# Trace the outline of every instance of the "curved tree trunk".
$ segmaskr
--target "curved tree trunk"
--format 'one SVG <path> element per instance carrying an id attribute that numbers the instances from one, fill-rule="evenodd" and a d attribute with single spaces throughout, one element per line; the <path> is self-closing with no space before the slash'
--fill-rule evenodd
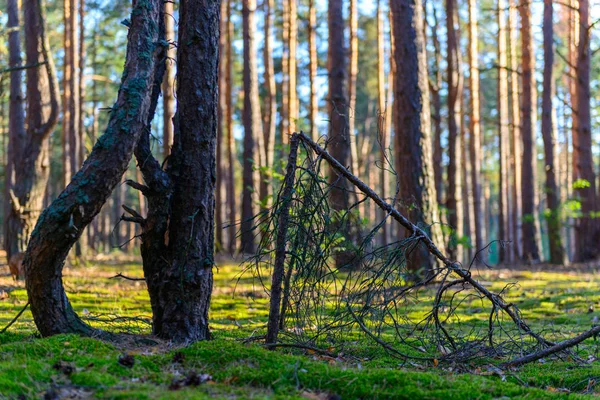
<path id="1" fill-rule="evenodd" d="M 20 149 L 20 159 L 15 161 L 15 183 L 10 195 L 12 206 L 7 218 L 9 242 L 9 248 L 25 249 L 43 207 L 44 197 L 50 172 L 49 153 L 49 137 L 57 122 L 59 111 L 59 102 L 58 86 L 54 64 L 48 49 L 49 45 L 45 32 L 44 2 L 40 2 L 35 6 L 24 7 L 24 23 L 26 64 L 37 67 L 27 68 L 26 77 L 27 106 L 26 123 L 27 127 L 26 138 Z"/>
<path id="2" fill-rule="evenodd" d="M 420 0 L 392 0 L 391 5 L 393 20 L 394 52 L 398 79 L 394 79 L 394 119 L 396 143 L 395 167 L 399 178 L 402 213 L 419 226 L 427 226 L 433 223 L 438 216 L 431 158 L 429 95 L 423 31 L 422 4 Z M 408 267 L 413 270 L 425 269 L 426 273 L 434 267 L 435 263 L 425 246 L 419 245 L 410 255 Z M 438 224 L 432 225 L 430 234 L 433 241 L 437 242 L 441 235 Z"/>
<path id="3" fill-rule="evenodd" d="M 105 134 L 99 139 L 83 167 L 59 196 L 41 215 L 31 236 L 24 261 L 27 279 L 27 290 L 35 323 L 43 336 L 64 333 L 94 334 L 94 330 L 79 319 L 73 310 L 66 296 L 61 278 L 63 265 L 69 251 L 87 226 L 98 213 L 128 167 L 134 148 L 151 115 L 151 94 L 158 62 L 163 56 L 163 48 L 156 45 L 162 38 L 157 27 L 162 25 L 162 1 L 153 0 L 145 2 L 140 2 L 135 6 L 129 31 L 126 61 L 122 84 Z M 26 29 L 27 45 L 38 58 L 38 51 L 45 35 L 39 35 L 44 19 L 38 7 L 27 7 L 26 12 Z M 30 99 L 40 92 L 39 80 L 28 80 Z M 40 68 L 28 69 L 28 75 L 36 76 Z M 29 125 L 39 136 L 39 125 Z M 45 61 L 49 61 L 46 51 L 42 51 L 46 56 Z"/>
<path id="4" fill-rule="evenodd" d="M 550 254 L 550 263 L 559 265 L 564 263 L 564 251 L 561 238 L 560 203 L 556 174 L 557 168 L 555 154 L 555 144 L 556 140 L 554 127 L 552 99 L 554 95 L 554 89 L 553 64 L 554 58 L 553 27 L 553 7 L 552 0 L 544 0 L 543 34 L 544 38 L 544 72 L 542 108 L 542 134 L 544 143 L 545 165 L 546 178 L 545 189 L 547 208 L 546 217 Z"/>

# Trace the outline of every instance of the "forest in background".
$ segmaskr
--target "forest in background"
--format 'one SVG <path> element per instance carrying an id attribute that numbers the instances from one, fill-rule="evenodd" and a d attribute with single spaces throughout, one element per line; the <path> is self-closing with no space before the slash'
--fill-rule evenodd
<path id="1" fill-rule="evenodd" d="M 595 133 L 599 125 L 598 34 L 598 5 L 587 1 L 517 3 L 517 1 L 423 2 L 423 38 L 427 50 L 428 92 L 423 106 L 429 108 L 431 166 L 425 171 L 435 182 L 437 215 L 427 215 L 427 222 L 455 228 L 454 242 L 463 262 L 494 239 L 513 243 L 508 248 L 489 255 L 492 262 L 585 261 L 595 257 L 599 226 L 596 222 L 600 139 Z M 282 152 L 290 134 L 300 129 L 315 138 L 328 134 L 333 125 L 327 83 L 333 71 L 327 67 L 327 51 L 335 44 L 334 62 L 343 69 L 342 94 L 348 101 L 350 140 L 345 161 L 354 173 L 389 199 L 398 190 L 397 201 L 411 204 L 414 189 L 381 165 L 386 151 L 392 160 L 401 158 L 405 141 L 394 124 L 393 58 L 389 4 L 385 2 L 332 2 L 340 11 L 336 38 L 329 37 L 326 3 L 317 1 L 268 1 L 257 5 L 248 33 L 253 46 L 245 53 L 241 4 L 224 2 L 221 27 L 220 108 L 216 225 L 225 229 L 216 229 L 218 251 L 253 250 L 241 232 L 251 230 L 250 220 L 269 200 L 280 179 Z M 49 1 L 47 5 L 48 42 L 56 65 L 62 115 L 49 137 L 49 181 L 44 193 L 44 206 L 57 196 L 83 161 L 107 121 L 119 84 L 119 76 L 124 60 L 128 5 L 101 1 Z M 144 213 L 145 199 L 120 184 L 80 243 L 77 251 L 107 251 L 134 248 L 135 225 L 119 223 L 125 203 Z M 2 220 L 7 221 L 9 195 L 5 182 L 16 154 L 8 148 L 11 69 L 8 40 L 0 48 L 3 72 L 0 84 L 0 113 L 3 199 Z M 168 156 L 175 102 L 173 93 L 176 65 L 174 50 L 170 52 L 159 115 L 153 122 L 152 146 Z M 166 21 L 168 41 L 176 38 L 178 10 L 174 7 Z M 357 208 L 360 218 L 372 222 L 378 219 L 376 208 L 362 204 Z M 254 74 L 258 92 L 247 99 L 244 83 L 246 73 Z M 2 16 L 7 39 L 11 33 L 10 11 L 4 3 Z M 378 238 L 382 243 L 399 234 L 392 225 Z M 140 179 L 133 161 L 124 179 Z M 243 114 L 246 100 L 256 103 L 249 115 Z M 12 54 L 14 66 L 22 62 L 23 54 Z"/>

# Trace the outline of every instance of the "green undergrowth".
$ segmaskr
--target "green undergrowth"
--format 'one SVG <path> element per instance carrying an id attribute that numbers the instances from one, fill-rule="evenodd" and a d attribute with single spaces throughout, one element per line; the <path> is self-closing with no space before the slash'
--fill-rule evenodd
<path id="1" fill-rule="evenodd" d="M 570 361 L 543 360 L 512 371 L 500 371 L 492 365 L 498 360 L 484 360 L 468 365 L 435 365 L 425 362 L 405 363 L 388 355 L 373 343 L 357 340 L 354 353 L 332 358 L 297 349 L 266 350 L 258 343 L 245 343 L 238 339 L 265 333 L 268 295 L 250 277 L 238 275 L 242 268 L 231 263 L 216 268 L 210 325 L 215 339 L 179 349 L 159 340 L 142 346 L 106 343 L 93 339 L 65 335 L 42 339 L 37 336 L 30 312 L 26 311 L 7 333 L 0 335 L 0 398 L 40 398 L 47 394 L 58 398 L 159 399 L 214 398 L 300 398 L 319 399 L 352 398 L 471 399 L 520 398 L 581 398 L 600 393 L 600 364 L 596 362 L 577 364 Z M 600 307 L 597 277 L 593 271 L 581 272 L 562 271 L 546 272 L 501 271 L 484 273 L 480 278 L 491 288 L 499 292 L 509 282 L 520 282 L 508 294 L 508 299 L 521 307 L 524 317 L 537 329 L 553 328 L 555 341 L 591 328 Z M 135 262 L 102 261 L 65 269 L 65 287 L 75 310 L 92 325 L 100 328 L 139 334 L 149 334 L 150 309 L 144 283 L 110 278 L 119 272 L 131 277 L 141 277 L 140 265 Z M 26 303 L 26 294 L 22 284 L 13 282 L 7 274 L 0 276 L 0 327 L 6 325 Z M 462 311 L 462 318 L 486 321 L 488 310 L 474 303 Z M 590 339 L 586 356 L 593 360 L 595 345 Z"/>

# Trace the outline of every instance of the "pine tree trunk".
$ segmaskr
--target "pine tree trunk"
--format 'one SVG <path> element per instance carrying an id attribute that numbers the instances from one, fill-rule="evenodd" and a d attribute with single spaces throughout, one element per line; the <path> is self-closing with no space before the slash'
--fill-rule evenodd
<path id="1" fill-rule="evenodd" d="M 417 225 L 426 226 L 435 221 L 438 215 L 433 174 L 431 163 L 431 153 L 429 95 L 423 31 L 422 5 L 420 0 L 392 0 L 391 5 L 393 20 L 394 55 L 398 79 L 394 80 L 394 113 L 396 145 L 395 150 L 395 166 L 400 186 L 401 212 Z M 424 268 L 426 275 L 434 266 L 434 260 L 422 245 L 413 250 L 408 261 L 408 267 L 415 271 Z M 441 242 L 441 233 L 437 224 L 432 225 L 431 237 L 434 242 Z"/>
<path id="2" fill-rule="evenodd" d="M 460 137 L 459 139 L 461 110 L 460 103 L 460 96 L 462 96 L 462 79 L 457 36 L 456 5 L 455 0 L 446 0 L 447 41 L 448 51 L 447 65 L 448 87 L 448 189 L 446 201 L 446 206 L 448 213 L 448 222 L 453 231 L 452 237 L 449 244 L 449 252 L 454 259 L 462 260 L 462 247 L 458 243 L 463 231 L 461 175 L 459 169 L 459 163 L 461 158 Z"/>
<path id="3" fill-rule="evenodd" d="M 217 143 L 216 166 L 217 175 L 215 197 L 215 226 L 216 251 L 221 252 L 224 248 L 223 228 L 224 224 L 225 194 L 224 188 L 226 181 L 223 155 L 226 147 L 225 139 L 226 117 L 227 110 L 226 107 L 226 77 L 227 65 L 225 57 L 225 49 L 227 45 L 227 35 L 225 34 L 227 27 L 227 1 L 222 1 L 220 7 L 220 32 L 223 32 L 220 37 L 219 42 L 219 81 L 218 79 L 219 91 L 218 124 Z"/>
<path id="4" fill-rule="evenodd" d="M 590 64 L 591 60 L 590 42 L 591 38 L 590 27 L 589 0 L 579 0 L 579 41 L 577 51 L 576 89 L 577 107 L 577 130 L 574 136 L 574 170 L 576 178 L 574 185 L 578 197 L 581 203 L 581 216 L 576 223 L 575 237 L 576 241 L 575 262 L 581 262 L 593 259 L 600 253 L 598 242 L 600 230 L 593 214 L 597 211 L 596 190 L 596 184 L 592 146 L 590 90 Z"/>
<path id="5" fill-rule="evenodd" d="M 555 144 L 556 140 L 554 127 L 552 99 L 554 95 L 554 88 L 553 65 L 554 60 L 553 13 L 553 7 L 552 0 L 544 0 L 543 34 L 544 38 L 544 66 L 542 110 L 542 134 L 544 142 L 545 166 L 546 177 L 545 186 L 546 203 L 547 207 L 546 218 L 551 263 L 560 265 L 564 263 L 564 252 L 561 239 L 560 202 L 556 180 L 557 165 L 555 155 Z"/>
<path id="6" fill-rule="evenodd" d="M 518 69 L 517 44 L 518 40 L 517 23 L 517 0 L 510 0 L 510 5 L 508 18 L 509 30 L 510 60 L 510 80 L 511 88 L 510 92 L 511 106 L 511 141 L 510 145 L 511 149 L 509 158 L 510 168 L 513 173 L 511 196 L 511 203 L 512 205 L 510 217 L 512 221 L 511 225 L 513 230 L 509 235 L 513 238 L 512 251 L 512 260 L 521 260 L 522 248 L 521 218 L 522 210 L 521 183 L 522 168 L 521 149 L 521 129 L 520 106 L 519 77 Z"/>
<path id="7" fill-rule="evenodd" d="M 308 40 L 309 52 L 309 71 L 310 93 L 309 115 L 310 133 L 311 138 L 315 141 L 319 140 L 319 135 L 317 126 L 318 110 L 317 85 L 316 85 L 318 65 L 316 36 L 317 20 L 316 13 L 315 0 L 309 0 Z"/>
<path id="8" fill-rule="evenodd" d="M 540 260 L 537 242 L 536 213 L 536 154 L 535 139 L 536 115 L 536 89 L 534 71 L 535 60 L 533 50 L 533 39 L 531 29 L 531 14 L 530 5 L 527 0 L 522 0 L 519 9 L 521 17 L 522 70 L 522 98 L 521 102 L 522 118 L 522 127 L 521 132 L 523 147 L 522 182 L 521 181 L 522 206 L 523 259 L 527 262 L 536 262 Z"/>
<path id="9" fill-rule="evenodd" d="M 441 51 L 441 47 L 436 27 L 438 25 L 437 8 L 433 5 L 433 15 L 434 27 L 431 34 L 434 48 L 434 66 L 433 71 L 434 79 L 430 80 L 435 83 L 431 91 L 431 95 L 433 106 L 433 114 L 432 118 L 434 130 L 433 149 L 433 165 L 436 189 L 437 204 L 443 204 L 444 184 L 442 159 L 443 153 L 441 138 L 442 134 L 442 123 L 441 112 L 442 104 L 440 91 L 442 86 Z"/>
<path id="10" fill-rule="evenodd" d="M 354 174 L 359 176 L 359 161 L 357 143 L 358 139 L 355 130 L 356 90 L 356 86 L 358 70 L 358 11 L 357 0 L 349 0 L 350 6 L 349 17 L 350 49 L 349 47 L 348 96 L 348 127 L 351 150 L 351 169 Z M 359 205 L 361 217 L 365 212 L 365 201 Z"/>
<path id="11" fill-rule="evenodd" d="M 298 32 L 297 23 L 297 0 L 288 0 L 289 8 L 289 58 L 288 62 L 289 74 L 289 89 L 288 94 L 289 98 L 288 102 L 289 110 L 289 119 L 287 135 L 287 140 L 296 130 L 296 126 L 299 115 L 298 114 L 297 80 L 297 30 Z"/>
<path id="12" fill-rule="evenodd" d="M 66 296 L 61 278 L 64 262 L 70 250 L 86 227 L 99 212 L 127 169 L 134 148 L 142 132 L 148 128 L 149 116 L 153 114 L 151 104 L 156 105 L 158 90 L 154 102 L 150 100 L 158 61 L 164 57 L 161 47 L 154 46 L 162 39 L 157 28 L 162 23 L 162 1 L 152 0 L 135 6 L 128 35 L 128 46 L 123 82 L 105 134 L 101 137 L 81 170 L 67 187 L 41 215 L 32 234 L 24 260 L 28 295 L 34 320 L 41 335 L 46 336 L 61 333 L 93 334 L 98 333 L 80 320 L 74 312 Z M 44 30 L 43 5 L 39 7 L 26 7 L 25 12 L 25 25 L 28 65 L 45 61 L 42 67 L 28 69 L 28 93 L 29 108 L 40 112 L 28 112 L 29 128 L 38 140 L 43 140 L 54 125 L 57 113 L 57 101 L 49 101 L 50 93 L 55 93 L 56 86 Z M 52 110 L 44 110 L 43 104 L 53 104 Z M 43 172 L 31 166 L 40 176 Z M 140 57 L 141 52 L 152 57 Z M 47 74 L 39 74 L 45 68 Z"/>
<path id="13" fill-rule="evenodd" d="M 504 241 L 510 241 L 510 233 L 508 227 L 508 164 L 509 129 L 508 74 L 507 48 L 506 9 L 506 2 L 503 0 L 498 0 L 498 67 L 497 94 L 499 153 L 499 174 L 498 179 L 499 185 L 499 189 L 498 239 Z M 498 246 L 499 258 L 499 263 L 505 263 L 508 259 L 508 247 L 502 246 Z"/>
<path id="14" fill-rule="evenodd" d="M 166 66 L 162 91 L 163 101 L 163 157 L 167 158 L 171 151 L 174 133 L 173 119 L 175 112 L 175 100 L 174 91 L 176 54 L 176 46 L 170 45 L 167 53 Z M 173 2 L 165 1 L 165 24 L 166 40 L 170 43 L 175 42 L 175 35 L 174 28 L 175 20 Z"/>
<path id="15" fill-rule="evenodd" d="M 263 49 L 264 77 L 265 94 L 263 97 L 264 110 L 263 117 L 263 139 L 265 168 L 261 168 L 260 193 L 260 199 L 264 209 L 268 208 L 271 202 L 269 199 L 272 194 L 271 168 L 273 167 L 274 149 L 274 145 L 276 130 L 277 105 L 276 98 L 276 88 L 271 39 L 272 41 L 272 35 L 274 0 L 264 0 L 264 45 Z"/>
<path id="16" fill-rule="evenodd" d="M 385 74 L 385 56 L 384 23 L 381 0 L 377 0 L 377 45 L 378 49 L 377 70 L 378 94 L 378 113 L 377 117 L 378 125 L 380 154 L 379 159 L 380 164 L 379 177 L 380 196 L 386 200 L 388 197 L 389 175 L 387 166 L 389 157 L 388 148 L 390 140 L 389 133 L 385 122 L 387 113 L 391 112 L 386 105 Z M 384 246 L 388 244 L 390 238 L 389 233 L 389 223 L 384 223 L 381 229 L 381 244 Z M 382 221 L 386 216 L 383 210 L 377 209 L 377 221 Z M 371 176 L 369 172 L 370 179 L 375 180 Z M 370 216 L 375 218 L 375 215 Z"/>
<path id="17" fill-rule="evenodd" d="M 242 205 L 241 244 L 243 253 L 251 253 L 255 251 L 254 232 L 254 222 L 255 210 L 254 203 L 256 199 L 255 191 L 258 189 L 254 169 L 260 165 L 259 154 L 261 150 L 257 144 L 257 139 L 262 133 L 260 117 L 260 108 L 258 94 L 258 76 L 256 60 L 255 35 L 255 26 L 254 13 L 256 6 L 256 0 L 243 0 L 244 62 L 243 76 L 244 86 L 244 107 L 243 112 L 244 134 L 243 165 L 243 192 Z"/>
<path id="18" fill-rule="evenodd" d="M 8 134 L 8 147 L 5 174 L 5 205 L 4 214 L 5 218 L 4 237 L 4 248 L 7 253 L 7 260 L 15 254 L 24 251 L 24 243 L 16 240 L 19 235 L 19 222 L 9 217 L 13 212 L 14 205 L 11 199 L 10 191 L 14 191 L 16 167 L 25 146 L 26 139 L 25 122 L 24 97 L 22 87 L 23 71 L 16 68 L 22 65 L 21 52 L 19 18 L 19 0 L 7 0 L 7 12 L 8 20 L 7 27 L 10 31 L 8 35 L 9 65 L 11 69 L 10 76 L 9 113 Z"/>
<path id="19" fill-rule="evenodd" d="M 469 46 L 468 57 L 469 61 L 470 115 L 470 128 L 469 151 L 471 166 L 471 177 L 473 204 L 473 213 L 474 237 L 472 243 L 476 252 L 483 249 L 484 238 L 483 237 L 483 219 L 481 199 L 482 195 L 481 178 L 481 128 L 480 105 L 480 84 L 478 58 L 479 58 L 478 41 L 478 37 L 477 4 L 475 0 L 469 0 Z"/>
<path id="20" fill-rule="evenodd" d="M 232 44 L 234 33 L 232 18 L 232 2 L 235 0 L 222 0 L 227 2 L 227 33 L 226 60 L 227 65 L 226 78 L 226 114 L 227 136 L 226 140 L 227 146 L 227 158 L 228 164 L 227 179 L 227 202 L 229 206 L 228 218 L 230 226 L 228 229 L 228 249 L 230 254 L 234 254 L 237 248 L 236 228 L 237 214 L 237 201 L 235 181 L 235 171 L 234 167 L 236 150 L 233 132 L 233 97 L 232 93 L 233 85 L 233 67 Z"/>

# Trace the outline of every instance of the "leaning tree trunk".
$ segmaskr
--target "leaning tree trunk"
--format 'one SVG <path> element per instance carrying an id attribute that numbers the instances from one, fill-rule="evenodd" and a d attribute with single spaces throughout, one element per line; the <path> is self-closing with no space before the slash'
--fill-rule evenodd
<path id="1" fill-rule="evenodd" d="M 59 111 L 58 98 L 58 87 L 54 64 L 48 49 L 49 45 L 45 32 L 44 2 L 40 2 L 35 6 L 24 7 L 24 21 L 26 64 L 35 67 L 27 68 L 27 103 L 26 125 L 27 129 L 25 142 L 20 149 L 20 158 L 15 161 L 15 185 L 10 193 L 11 209 L 7 217 L 9 248 L 25 249 L 43 207 L 44 197 L 50 172 L 49 153 L 49 137 L 56 124 Z"/>
<path id="2" fill-rule="evenodd" d="M 553 7 L 552 0 L 544 0 L 543 34 L 544 38 L 544 66 L 542 110 L 542 134 L 544 143 L 545 165 L 546 178 L 545 189 L 547 207 L 546 216 L 550 254 L 550 263 L 555 264 L 564 264 L 564 251 L 561 238 L 560 203 L 556 174 L 557 168 L 555 156 L 555 143 L 556 139 L 554 127 L 552 99 L 554 95 L 553 61 L 554 57 L 553 30 Z"/>
<path id="3" fill-rule="evenodd" d="M 535 262 L 540 260 L 537 242 L 536 213 L 536 158 L 535 135 L 536 117 L 535 106 L 536 90 L 535 86 L 533 40 L 531 28 L 531 14 L 530 3 L 526 0 L 522 0 L 519 10 L 521 15 L 522 68 L 522 99 L 521 103 L 522 115 L 522 128 L 521 132 L 523 147 L 522 180 L 521 184 L 522 202 L 523 259 L 527 262 Z"/>
<path id="4" fill-rule="evenodd" d="M 400 189 L 400 195 L 403 200 L 401 209 L 410 220 L 421 226 L 432 225 L 438 216 L 431 158 L 430 121 L 429 96 L 423 32 L 422 5 L 420 0 L 392 0 L 391 5 L 393 20 L 394 54 L 398 79 L 394 79 L 394 121 L 396 138 L 395 163 Z M 429 272 L 434 266 L 435 262 L 425 246 L 419 244 L 410 255 L 408 267 L 413 270 L 424 269 Z M 438 225 L 434 223 L 429 234 L 434 242 L 441 242 L 441 233 Z"/>
<path id="5" fill-rule="evenodd" d="M 15 232 L 11 230 L 11 219 L 6 217 L 11 214 L 13 204 L 10 200 L 10 192 L 14 190 L 16 162 L 21 159 L 21 153 L 26 140 L 25 121 L 24 98 L 22 88 L 22 81 L 23 71 L 18 68 L 21 64 L 20 30 L 19 25 L 19 0 L 8 0 L 7 5 L 8 22 L 7 27 L 9 31 L 8 37 L 10 78 L 8 147 L 5 171 L 5 226 L 4 247 L 7 253 L 7 257 L 9 261 L 12 255 L 24 250 L 23 244 L 20 245 Z"/>
<path id="6" fill-rule="evenodd" d="M 148 125 L 149 115 L 153 114 L 151 107 L 151 89 L 156 79 L 155 74 L 159 60 L 164 58 L 163 47 L 156 44 L 163 40 L 157 27 L 161 25 L 163 2 L 158 0 L 151 0 L 144 2 L 138 2 L 134 7 L 128 38 L 127 54 L 123 79 L 116 104 L 112 108 L 111 117 L 105 134 L 99 139 L 82 168 L 55 201 L 42 213 L 32 234 L 24 261 L 27 279 L 27 290 L 35 323 L 43 336 L 64 333 L 93 334 L 94 330 L 79 319 L 73 310 L 66 296 L 61 278 L 63 265 L 69 251 L 87 226 L 99 212 L 128 167 L 134 148 L 142 132 Z M 38 7 L 26 7 L 26 25 L 25 23 L 28 53 L 36 53 L 35 62 L 46 61 L 45 66 L 49 70 L 46 42 L 43 32 L 43 17 Z M 28 81 L 29 97 L 40 98 L 40 87 L 47 87 L 39 84 L 39 78 Z M 28 72 L 28 78 L 35 78 L 41 68 L 30 68 Z M 32 133 L 39 135 L 41 124 L 28 126 Z M 41 47 L 42 52 L 38 59 L 38 51 Z"/>

